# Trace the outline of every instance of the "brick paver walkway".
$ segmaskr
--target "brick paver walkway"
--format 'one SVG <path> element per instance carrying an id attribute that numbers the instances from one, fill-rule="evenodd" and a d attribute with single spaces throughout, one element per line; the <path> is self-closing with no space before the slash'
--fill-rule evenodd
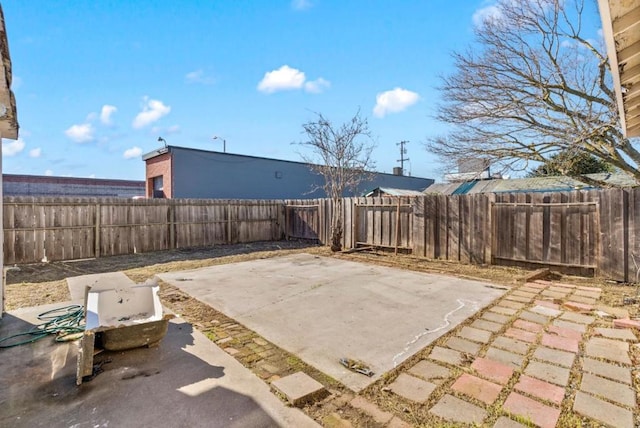
<path id="1" fill-rule="evenodd" d="M 542 281 L 534 281 L 513 289 L 490 307 L 485 309 L 476 320 L 453 331 L 431 349 L 429 354 L 390 384 L 391 391 L 400 390 L 400 394 L 407 398 L 408 377 L 414 377 L 417 390 L 415 402 L 430 403 L 429 413 L 448 424 L 475 424 L 499 428 L 526 426 L 553 427 L 585 425 L 633 428 L 638 421 L 636 394 L 633 384 L 633 370 L 630 347 L 638 343 L 638 331 L 634 323 L 618 321 L 604 315 L 620 315 L 618 310 L 596 307 L 601 289 Z M 564 409 L 573 414 L 566 421 L 560 418 Z M 423 383 L 428 381 L 431 388 L 425 389 Z M 424 396 L 427 391 L 434 399 Z"/>

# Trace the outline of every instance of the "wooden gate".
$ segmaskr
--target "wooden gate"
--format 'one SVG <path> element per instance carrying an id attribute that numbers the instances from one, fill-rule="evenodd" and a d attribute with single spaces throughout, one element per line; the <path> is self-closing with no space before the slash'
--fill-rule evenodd
<path id="1" fill-rule="evenodd" d="M 412 204 L 403 201 L 399 198 L 369 198 L 365 200 L 374 202 L 355 203 L 353 209 L 353 238 L 354 246 L 370 246 L 394 249 L 396 253 L 400 250 L 411 253 L 412 247 L 413 209 Z"/>
<path id="2" fill-rule="evenodd" d="M 493 263 L 498 264 L 533 265 L 544 265 L 579 271 L 588 269 L 594 274 L 598 265 L 600 228 L 598 203 L 593 201 L 555 202 L 514 201 L 492 203 L 492 222 L 493 226 L 492 255 Z"/>
<path id="3" fill-rule="evenodd" d="M 285 231 L 287 239 L 300 239 L 319 240 L 319 227 L 320 223 L 319 216 L 319 205 L 285 205 Z"/>

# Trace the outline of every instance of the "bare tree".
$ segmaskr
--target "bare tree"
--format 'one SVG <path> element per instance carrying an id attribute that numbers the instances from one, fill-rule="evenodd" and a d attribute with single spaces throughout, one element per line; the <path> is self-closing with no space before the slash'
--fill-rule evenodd
<path id="1" fill-rule="evenodd" d="M 549 158 L 560 153 L 588 154 L 632 175 L 640 184 L 640 153 L 631 141 L 623 137 L 619 124 L 608 60 L 602 45 L 584 36 L 582 21 L 585 3 L 581 0 L 498 0 L 494 13 L 475 28 L 476 44 L 466 52 L 453 54 L 456 71 L 443 79 L 441 90 L 444 102 L 438 108 L 437 119 L 454 126 L 450 134 L 430 139 L 426 147 L 445 161 L 455 162 L 467 158 L 483 158 L 510 170 L 527 170 L 531 161 L 544 163 Z"/>
<path id="2" fill-rule="evenodd" d="M 316 113 L 316 119 L 303 124 L 303 129 L 307 139 L 301 145 L 311 149 L 311 155 L 301 154 L 303 160 L 308 163 L 313 170 L 324 177 L 324 183 L 323 188 L 328 198 L 332 199 L 331 236 L 331 251 L 340 251 L 342 247 L 343 226 L 342 221 L 342 199 L 347 192 L 355 192 L 362 181 L 366 181 L 371 175 L 367 172 L 373 169 L 375 165 L 371 156 L 375 145 L 371 137 L 367 119 L 361 117 L 359 110 L 350 120 L 337 127 L 320 113 Z"/>

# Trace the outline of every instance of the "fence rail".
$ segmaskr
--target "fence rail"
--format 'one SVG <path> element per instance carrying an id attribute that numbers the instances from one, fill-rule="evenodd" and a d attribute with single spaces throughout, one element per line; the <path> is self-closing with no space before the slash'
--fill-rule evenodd
<path id="1" fill-rule="evenodd" d="M 342 200 L 343 247 L 350 248 L 365 245 L 412 252 L 416 256 L 478 264 L 504 264 L 530 267 L 547 266 L 580 274 L 593 273 L 609 279 L 626 282 L 636 280 L 636 263 L 640 264 L 640 188 L 545 193 L 480 194 L 447 196 L 348 198 Z M 328 199 L 272 201 L 216 200 L 127 200 L 112 198 L 58 198 L 4 197 L 4 252 L 6 264 L 38 262 L 42 260 L 68 260 L 162 250 L 289 238 L 312 239 L 324 244 L 330 244 L 332 201 Z"/>

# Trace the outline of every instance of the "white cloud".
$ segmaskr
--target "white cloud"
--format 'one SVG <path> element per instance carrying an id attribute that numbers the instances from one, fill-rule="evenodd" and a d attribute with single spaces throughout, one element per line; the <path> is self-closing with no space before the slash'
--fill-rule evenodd
<path id="1" fill-rule="evenodd" d="M 131 148 L 124 151 L 123 156 L 126 159 L 130 159 L 139 157 L 142 153 L 142 149 L 139 147 L 135 146 Z"/>
<path id="2" fill-rule="evenodd" d="M 117 107 L 110 105 L 105 104 L 102 107 L 100 115 L 100 121 L 105 125 L 112 125 L 112 117 L 111 119 L 112 114 L 116 112 L 117 111 Z"/>
<path id="3" fill-rule="evenodd" d="M 482 26 L 486 21 L 497 20 L 501 19 L 503 15 L 501 11 L 498 6 L 494 5 L 490 5 L 479 9 L 475 11 L 472 18 L 473 22 L 476 26 Z"/>
<path id="4" fill-rule="evenodd" d="M 53 175 L 53 171 L 51 169 L 47 169 L 46 171 L 45 169 L 44 175 L 47 176 L 51 176 Z"/>
<path id="5" fill-rule="evenodd" d="M 187 83 L 196 83 L 208 85 L 215 83 L 215 79 L 212 77 L 205 74 L 204 70 L 200 69 L 190 72 L 185 75 L 185 79 Z"/>
<path id="6" fill-rule="evenodd" d="M 171 107 L 164 104 L 162 101 L 151 99 L 144 97 L 144 102 L 142 110 L 134 119 L 132 124 L 133 128 L 138 129 L 142 128 L 156 121 L 165 116 L 171 111 Z"/>
<path id="7" fill-rule="evenodd" d="M 38 158 L 40 157 L 42 152 L 41 148 L 34 148 L 29 151 L 29 156 L 32 158 Z"/>
<path id="8" fill-rule="evenodd" d="M 307 81 L 304 85 L 305 91 L 312 93 L 321 93 L 325 89 L 330 87 L 331 83 L 323 78 L 319 78 L 312 81 Z"/>
<path id="9" fill-rule="evenodd" d="M 89 123 L 85 123 L 83 124 L 77 124 L 73 125 L 65 131 L 65 135 L 73 141 L 77 143 L 84 143 L 92 141 L 94 138 L 94 130 L 93 126 Z"/>
<path id="10" fill-rule="evenodd" d="M 287 65 L 283 65 L 278 69 L 266 73 L 258 85 L 257 89 L 262 92 L 269 93 L 286 90 L 299 89 L 303 87 L 305 80 L 305 73 L 299 70 L 292 68 Z"/>
<path id="11" fill-rule="evenodd" d="M 291 2 L 291 6 L 294 10 L 298 10 L 298 11 L 310 9 L 313 5 L 312 1 L 310 0 L 292 0 Z"/>
<path id="12" fill-rule="evenodd" d="M 377 117 L 383 117 L 387 114 L 400 112 L 419 101 L 419 96 L 417 93 L 397 87 L 391 90 L 376 94 L 376 104 L 373 110 L 374 115 Z"/>
<path id="13" fill-rule="evenodd" d="M 20 139 L 14 140 L 2 140 L 2 155 L 9 157 L 14 156 L 19 153 L 24 149 L 25 145 L 24 140 Z"/>

